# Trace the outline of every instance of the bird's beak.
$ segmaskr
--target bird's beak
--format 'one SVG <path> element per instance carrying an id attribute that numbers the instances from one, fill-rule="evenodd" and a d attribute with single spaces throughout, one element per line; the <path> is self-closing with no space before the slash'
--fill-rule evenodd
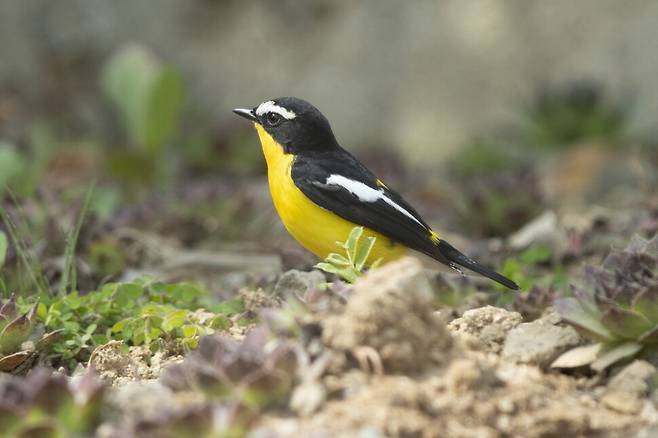
<path id="1" fill-rule="evenodd" d="M 255 114 L 253 109 L 249 109 L 235 108 L 237 109 L 233 109 L 233 112 L 238 115 L 249 120 L 256 122 L 258 122 L 258 120 Z"/>

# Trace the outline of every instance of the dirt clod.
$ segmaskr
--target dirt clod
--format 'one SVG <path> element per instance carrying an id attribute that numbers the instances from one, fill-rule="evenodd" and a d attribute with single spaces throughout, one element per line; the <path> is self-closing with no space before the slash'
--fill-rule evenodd
<path id="1" fill-rule="evenodd" d="M 450 353 L 451 339 L 443 323 L 431 309 L 432 289 L 420 263 L 413 258 L 405 258 L 368 273 L 354 285 L 354 293 L 342 311 L 327 316 L 322 323 L 324 343 L 330 348 L 349 354 L 365 346 L 374 349 L 381 359 L 385 372 L 419 371 L 422 367 L 441 361 Z"/>
<path id="2" fill-rule="evenodd" d="M 518 313 L 491 306 L 486 306 L 481 308 L 473 309 L 466 311 L 462 316 L 450 322 L 448 329 L 454 333 L 464 333 L 473 335 L 479 339 L 493 352 L 498 352 L 502 349 L 502 345 L 508 332 L 520 324 L 523 320 L 522 316 Z"/>
<path id="3" fill-rule="evenodd" d="M 179 356 L 172 356 L 162 352 L 151 353 L 147 346 L 130 347 L 127 353 L 122 350 L 122 342 L 116 341 L 111 341 L 106 344 L 97 347 L 92 354 L 89 361 L 89 366 L 93 367 L 102 379 L 110 382 L 115 386 L 138 380 L 156 379 L 165 367 L 183 359 Z"/>
<path id="4" fill-rule="evenodd" d="M 293 269 L 285 272 L 281 275 L 272 292 L 274 296 L 283 298 L 292 295 L 302 297 L 307 290 L 317 287 L 321 283 L 326 281 L 324 276 L 321 272 L 316 270 L 309 272 L 305 272 Z"/>
<path id="5" fill-rule="evenodd" d="M 542 318 L 533 322 L 520 324 L 509 332 L 504 344 L 502 355 L 504 359 L 520 363 L 534 364 L 543 367 L 547 367 L 562 353 L 572 347 L 578 345 L 581 339 L 577 332 L 571 327 L 563 327 L 554 325 Z"/>

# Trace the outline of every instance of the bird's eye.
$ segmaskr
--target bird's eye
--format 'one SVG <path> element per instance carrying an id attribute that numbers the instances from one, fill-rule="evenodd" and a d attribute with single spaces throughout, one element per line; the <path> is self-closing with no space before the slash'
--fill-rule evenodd
<path id="1" fill-rule="evenodd" d="M 281 123 L 282 119 L 281 115 L 278 114 L 273 112 L 269 112 L 266 117 L 266 121 L 268 125 L 273 127 L 278 125 Z"/>

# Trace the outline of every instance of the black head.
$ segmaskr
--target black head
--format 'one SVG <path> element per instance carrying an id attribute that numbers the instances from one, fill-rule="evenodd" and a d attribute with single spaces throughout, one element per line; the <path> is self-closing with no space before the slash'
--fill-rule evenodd
<path id="1" fill-rule="evenodd" d="M 286 153 L 298 153 L 308 151 L 320 151 L 334 149 L 338 146 L 328 121 L 319 110 L 309 103 L 301 99 L 293 97 L 284 97 L 266 101 L 252 109 L 234 109 L 233 112 L 262 126 L 277 142 L 283 146 Z"/>

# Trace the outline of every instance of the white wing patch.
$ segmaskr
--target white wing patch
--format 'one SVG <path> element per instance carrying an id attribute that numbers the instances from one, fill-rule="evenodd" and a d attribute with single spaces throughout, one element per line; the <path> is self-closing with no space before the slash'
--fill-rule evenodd
<path id="1" fill-rule="evenodd" d="M 278 105 L 276 105 L 274 101 L 267 101 L 262 103 L 257 107 L 256 112 L 257 116 L 261 116 L 269 112 L 273 112 L 278 114 L 288 120 L 294 119 L 297 116 L 294 112 L 287 109 Z"/>
<path id="2" fill-rule="evenodd" d="M 327 178 L 326 183 L 328 185 L 338 185 L 357 197 L 360 201 L 372 203 L 382 200 L 406 216 L 413 220 L 424 228 L 426 227 L 421 223 L 407 210 L 395 202 L 387 196 L 382 189 L 378 190 L 358 181 L 353 180 L 340 175 L 332 174 Z"/>

